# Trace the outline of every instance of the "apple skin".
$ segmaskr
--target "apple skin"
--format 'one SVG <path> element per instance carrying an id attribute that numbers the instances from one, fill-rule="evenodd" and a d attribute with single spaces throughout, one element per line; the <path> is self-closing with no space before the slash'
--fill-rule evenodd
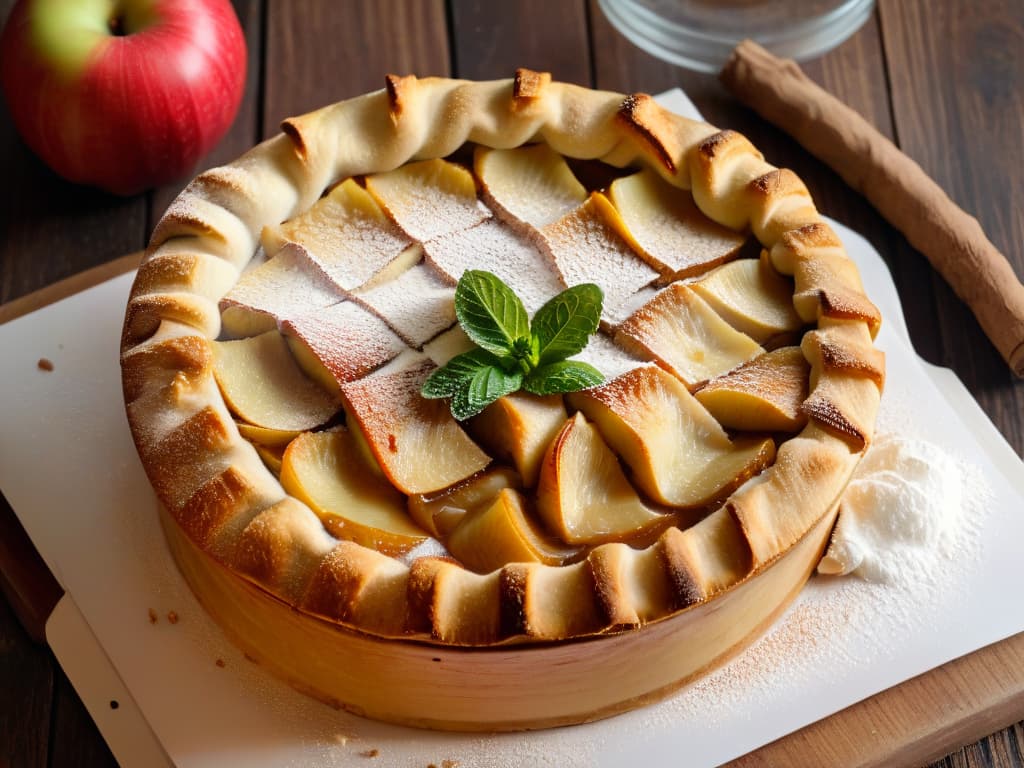
<path id="1" fill-rule="evenodd" d="M 26 144 L 58 174 L 73 182 L 91 185 L 123 196 L 186 176 L 225 133 L 237 113 L 244 89 L 247 57 L 245 39 L 229 0 L 18 0 L 0 37 L 0 79 L 15 125 Z"/>

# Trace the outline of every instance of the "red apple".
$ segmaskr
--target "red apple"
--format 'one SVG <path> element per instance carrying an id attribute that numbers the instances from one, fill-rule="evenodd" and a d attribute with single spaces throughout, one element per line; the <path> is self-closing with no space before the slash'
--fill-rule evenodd
<path id="1" fill-rule="evenodd" d="M 242 97 L 246 66 L 245 38 L 229 0 L 18 0 L 0 37 L 0 78 L 16 126 L 24 141 L 54 170 L 67 179 L 126 195 L 184 176 L 218 142 L 233 120 Z"/>

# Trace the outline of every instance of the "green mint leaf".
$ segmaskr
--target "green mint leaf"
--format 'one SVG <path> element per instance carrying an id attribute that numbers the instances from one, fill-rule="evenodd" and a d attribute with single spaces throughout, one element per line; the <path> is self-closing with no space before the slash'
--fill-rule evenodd
<path id="1" fill-rule="evenodd" d="M 597 330 L 601 314 L 603 299 L 603 291 L 596 284 L 580 284 L 567 289 L 544 304 L 536 313 L 532 322 L 532 335 L 536 341 L 538 350 L 536 364 L 541 366 L 565 359 L 582 351 L 587 344 L 590 336 Z"/>
<path id="2" fill-rule="evenodd" d="M 519 389 L 523 382 L 523 373 L 516 371 L 510 373 L 496 365 L 479 368 L 467 382 L 452 396 L 451 411 L 454 417 L 461 421 L 476 415 L 496 400 Z"/>
<path id="3" fill-rule="evenodd" d="M 453 358 L 443 366 L 433 371 L 426 379 L 421 387 L 421 395 L 428 399 L 438 399 L 452 397 L 458 392 L 468 386 L 474 375 L 482 368 L 500 365 L 499 358 L 486 350 L 477 348 L 461 354 Z"/>
<path id="4" fill-rule="evenodd" d="M 584 362 L 573 360 L 563 360 L 538 367 L 523 381 L 523 388 L 534 394 L 543 395 L 574 392 L 601 384 L 604 380 L 603 374 L 593 366 Z"/>
<path id="5" fill-rule="evenodd" d="M 473 342 L 492 353 L 503 357 L 511 355 L 516 348 L 516 342 L 521 339 L 530 340 L 529 320 L 525 308 L 513 291 L 492 273 L 479 270 L 469 270 L 464 273 L 457 284 L 455 295 L 455 312 L 461 326 Z"/>

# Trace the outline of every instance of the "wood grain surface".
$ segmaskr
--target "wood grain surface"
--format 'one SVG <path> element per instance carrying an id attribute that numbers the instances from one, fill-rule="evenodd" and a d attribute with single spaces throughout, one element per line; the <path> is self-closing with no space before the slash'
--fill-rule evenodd
<path id="1" fill-rule="evenodd" d="M 552 71 L 557 78 L 614 90 L 654 92 L 681 85 L 711 122 L 745 132 L 775 164 L 790 167 L 803 177 L 823 211 L 864 234 L 886 259 L 894 275 L 916 349 L 927 359 L 954 369 L 1018 453 L 1024 451 L 1024 384 L 1015 380 L 967 311 L 930 267 L 865 202 L 791 140 L 732 99 L 714 78 L 681 70 L 654 59 L 628 43 L 607 23 L 594 0 L 526 0 L 512 4 L 477 0 L 345 0 L 235 0 L 249 46 L 249 70 L 243 106 L 229 134 L 201 165 L 212 166 L 234 157 L 258 139 L 273 134 L 283 117 L 380 87 L 385 72 L 449 75 L 471 78 L 508 77 L 517 65 Z M 880 0 L 875 17 L 845 45 L 803 66 L 810 76 L 863 114 L 931 173 L 956 201 L 979 218 L 991 239 L 1024 275 L 1024 141 L 1024 3 L 1015 0 Z M 0 164 L 7 178 L 0 190 L 0 303 L 9 315 L 25 305 L 15 299 L 142 248 L 155 221 L 186 180 L 124 200 L 63 182 L 31 155 L 17 136 L 5 107 L 0 106 Z M 97 768 L 116 764 L 50 651 L 30 638 L 14 613 L 16 598 L 0 602 L 0 767 L 79 766 Z M 976 736 L 957 732 L 927 735 L 934 741 L 917 745 L 918 763 L 938 759 L 937 766 L 1024 767 L 1024 722 L 1004 727 L 1022 711 L 1009 693 L 982 723 L 998 733 L 941 759 L 941 751 Z M 872 698 L 860 725 L 882 730 L 922 718 L 902 698 Z M 936 706 L 935 719 L 979 706 L 923 678 L 913 682 Z M 10 507 L 0 498 L 0 538 L 13 549 L 25 547 Z M 995 650 L 1001 664 L 1024 664 L 1024 645 L 1019 637 Z M 856 730 L 835 747 L 847 765 L 860 765 Z M 798 765 L 778 751 L 754 754 L 740 765 Z M 1001 679 L 984 678 L 989 700 L 1001 700 Z M 947 679 L 986 672 L 954 662 Z M 815 743 L 814 726 L 790 739 L 792 744 Z M 14 0 L 0 0 L 0 19 L 7 16 Z"/>

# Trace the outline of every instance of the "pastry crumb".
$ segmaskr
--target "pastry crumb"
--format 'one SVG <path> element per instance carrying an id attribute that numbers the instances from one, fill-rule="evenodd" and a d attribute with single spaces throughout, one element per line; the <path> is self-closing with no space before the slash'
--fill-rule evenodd
<path id="1" fill-rule="evenodd" d="M 224 668 L 226 666 L 226 662 L 221 658 L 217 658 L 215 661 L 215 665 L 220 668 Z"/>
<path id="2" fill-rule="evenodd" d="M 54 365 L 52 361 L 47 358 L 40 358 L 37 363 L 38 369 L 43 371 L 50 372 L 54 370 Z"/>
<path id="3" fill-rule="evenodd" d="M 168 621 L 173 625 L 178 623 L 179 619 L 178 614 L 173 610 L 168 612 L 167 617 Z"/>
<path id="4" fill-rule="evenodd" d="M 373 749 L 366 750 L 359 753 L 361 757 L 371 758 L 375 758 L 379 756 L 380 752 L 378 748 L 371 748 Z"/>
<path id="5" fill-rule="evenodd" d="M 158 615 L 154 609 L 150 608 L 148 610 L 148 618 L 150 624 L 156 624 L 158 621 Z"/>

